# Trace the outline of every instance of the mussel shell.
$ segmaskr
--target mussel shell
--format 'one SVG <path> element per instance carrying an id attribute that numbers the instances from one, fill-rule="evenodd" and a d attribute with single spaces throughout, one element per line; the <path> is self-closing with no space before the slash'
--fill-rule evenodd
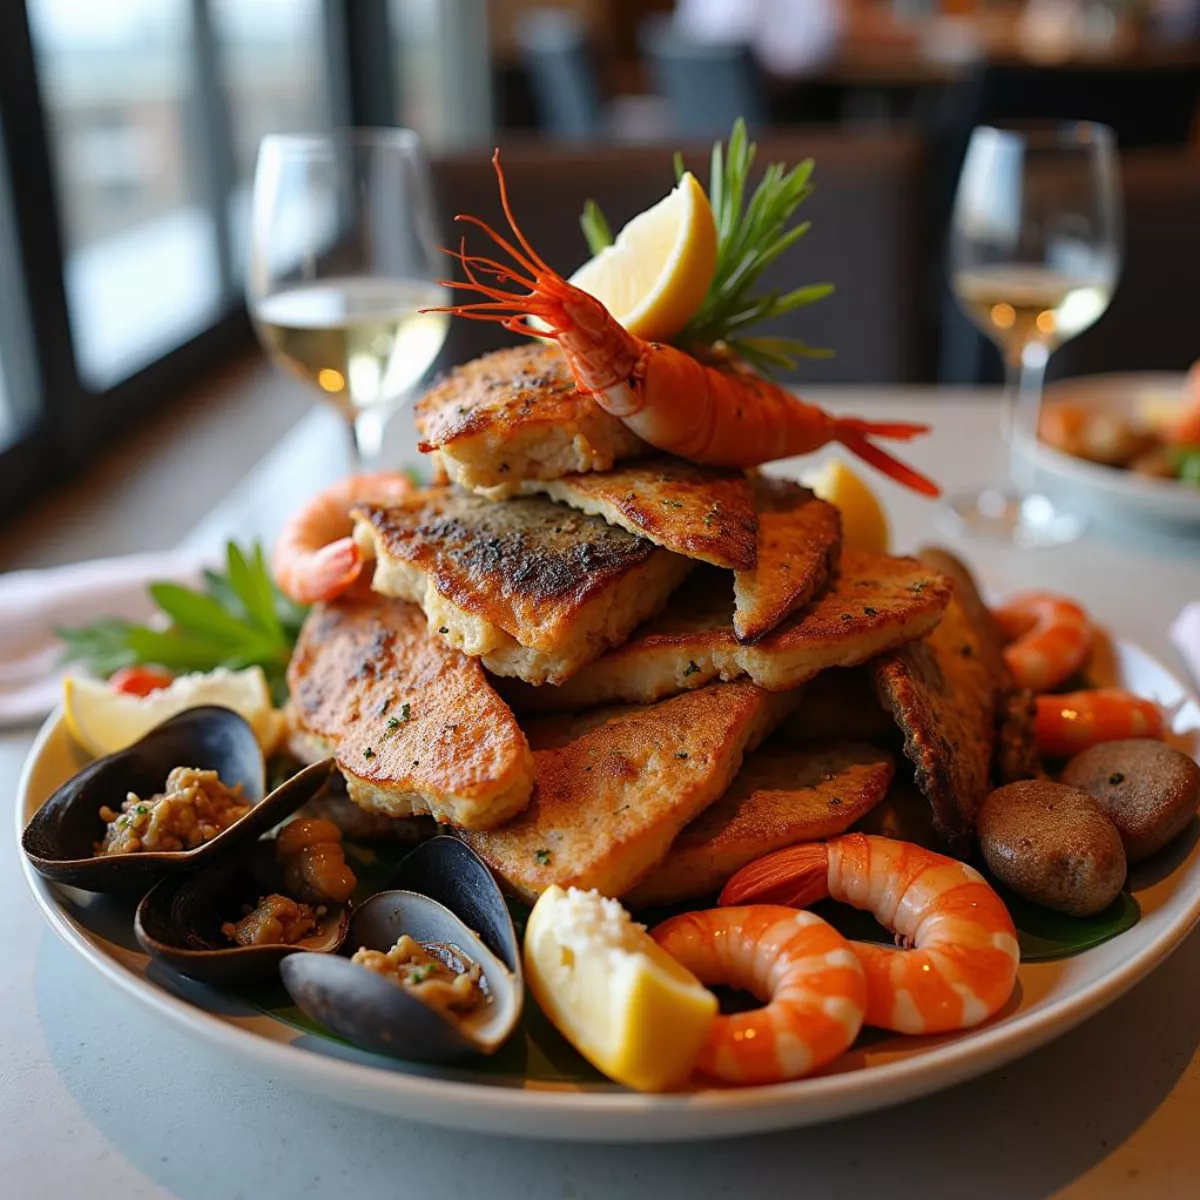
<path id="1" fill-rule="evenodd" d="M 22 838 L 22 848 L 36 870 L 50 880 L 94 892 L 141 893 L 166 875 L 197 870 L 239 847 L 252 843 L 296 810 L 321 788 L 334 767 L 331 759 L 309 766 L 265 797 L 265 771 L 262 753 L 251 727 L 238 713 L 216 705 L 190 709 L 162 723 L 129 748 L 91 763 L 61 786 L 30 819 Z M 248 814 L 210 841 L 190 851 L 158 851 L 102 856 L 93 853 L 106 829 L 99 810 L 104 804 L 118 809 L 129 791 L 147 797 L 160 792 L 170 771 L 180 765 L 216 771 L 227 787 L 241 784 L 243 795 L 255 805 Z"/>
<path id="2" fill-rule="evenodd" d="M 273 893 L 287 894 L 282 867 L 277 858 L 274 841 L 264 841 L 229 855 L 193 875 L 163 879 L 140 901 L 135 916 L 135 935 L 146 953 L 185 976 L 219 985 L 247 983 L 275 977 L 283 957 L 298 952 L 335 953 L 345 940 L 350 924 L 349 905 L 329 903 L 313 934 L 294 944 L 236 945 L 221 931 L 223 922 L 240 920 L 245 906 L 253 907 L 263 896 Z"/>
<path id="3" fill-rule="evenodd" d="M 282 981 L 300 1009 L 345 1040 L 375 1052 L 416 1061 L 446 1062 L 495 1051 L 516 1028 L 524 1005 L 524 981 L 519 947 L 509 912 L 491 874 L 470 848 L 452 838 L 438 837 L 418 848 L 402 862 L 397 877 L 411 884 L 420 883 L 439 898 L 410 889 L 381 892 L 356 909 L 341 955 L 295 954 L 280 965 Z M 424 943 L 434 942 L 455 947 L 481 967 L 489 998 L 482 1010 L 463 1018 L 435 1011 L 397 985 L 345 957 L 361 947 L 387 951 L 405 933 Z"/>

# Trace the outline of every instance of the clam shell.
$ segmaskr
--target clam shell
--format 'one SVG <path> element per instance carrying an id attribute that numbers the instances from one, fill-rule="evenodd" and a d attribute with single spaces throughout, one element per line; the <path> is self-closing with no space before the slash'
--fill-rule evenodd
<path id="1" fill-rule="evenodd" d="M 489 871 L 470 849 L 453 838 L 438 837 L 420 847 L 400 865 L 398 879 L 423 885 L 425 894 L 405 888 L 378 893 L 356 910 L 341 955 L 294 954 L 279 965 L 284 984 L 299 1008 L 346 1041 L 376 1052 L 415 1061 L 444 1062 L 494 1052 L 517 1027 L 524 1004 L 524 983 L 518 941 L 506 905 Z M 361 947 L 387 951 L 405 932 L 419 941 L 451 947 L 480 965 L 488 996 L 476 1011 L 463 1017 L 431 1008 L 399 986 L 345 957 Z"/>
<path id="2" fill-rule="evenodd" d="M 245 905 L 254 906 L 262 896 L 272 893 L 288 894 L 273 841 L 265 841 L 225 857 L 192 876 L 162 879 L 139 903 L 135 916 L 135 937 L 148 954 L 184 975 L 220 986 L 273 978 L 285 956 L 298 952 L 336 953 L 345 939 L 350 925 L 349 905 L 328 905 L 313 934 L 296 943 L 242 946 L 232 943 L 221 930 L 223 922 L 239 920 Z"/>
<path id="3" fill-rule="evenodd" d="M 265 797 L 265 770 L 262 753 L 251 727 L 240 714 L 219 706 L 204 706 L 185 711 L 156 727 L 129 748 L 94 762 L 63 784 L 30 819 L 22 838 L 22 848 L 36 870 L 49 880 L 94 892 L 143 892 L 166 875 L 196 871 L 233 850 L 253 842 L 294 812 L 321 788 L 334 768 L 332 758 L 310 766 Z M 148 797 L 160 791 L 170 771 L 180 765 L 215 770 L 227 786 L 241 784 L 244 796 L 255 805 L 248 814 L 210 841 L 192 850 L 95 856 L 94 849 L 106 829 L 99 810 L 104 804 L 118 808 L 129 792 Z"/>

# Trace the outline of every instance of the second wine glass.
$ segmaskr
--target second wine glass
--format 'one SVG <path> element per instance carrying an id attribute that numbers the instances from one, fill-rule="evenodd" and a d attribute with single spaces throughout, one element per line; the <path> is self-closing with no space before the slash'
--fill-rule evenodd
<path id="1" fill-rule="evenodd" d="M 1027 462 L 1017 445 L 1020 438 L 1035 436 L 1047 360 L 1058 346 L 1089 328 L 1106 311 L 1120 272 L 1122 223 L 1117 160 L 1112 130 L 1090 122 L 1004 128 L 983 126 L 973 131 L 957 189 L 950 244 L 951 287 L 968 317 L 998 346 L 1006 367 L 1006 434 L 1010 443 L 1010 478 L 1008 485 L 948 499 L 948 513 L 959 532 L 997 537 L 1025 546 L 1062 544 L 1079 536 L 1085 522 L 1034 491 Z"/>
<path id="2" fill-rule="evenodd" d="M 439 259 L 431 186 L 417 135 L 404 129 L 355 129 L 315 135 L 272 135 L 261 144 L 255 177 L 247 290 L 249 306 L 260 340 L 276 362 L 314 386 L 348 420 L 356 469 L 378 465 L 386 418 L 418 384 L 436 358 L 447 335 L 448 315 L 418 311 L 447 303 L 447 291 L 436 282 L 444 269 Z"/>

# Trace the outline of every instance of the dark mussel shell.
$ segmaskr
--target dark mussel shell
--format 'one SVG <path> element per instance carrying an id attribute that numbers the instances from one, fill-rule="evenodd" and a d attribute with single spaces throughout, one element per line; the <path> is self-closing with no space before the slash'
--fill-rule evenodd
<path id="1" fill-rule="evenodd" d="M 222 931 L 223 923 L 241 919 L 245 907 L 253 907 L 265 894 L 288 894 L 273 841 L 265 841 L 228 855 L 194 875 L 160 880 L 140 902 L 135 915 L 135 935 L 147 953 L 180 973 L 212 984 L 227 985 L 258 981 L 276 976 L 281 959 L 299 951 L 330 953 L 340 949 L 350 926 L 349 905 L 329 903 L 313 934 L 294 944 L 235 945 Z"/>
<path id="2" fill-rule="evenodd" d="M 265 772 L 262 753 L 251 727 L 237 712 L 218 706 L 204 706 L 188 710 L 162 723 L 129 748 L 90 764 L 60 787 L 38 810 L 26 826 L 21 847 L 37 871 L 50 880 L 95 892 L 137 893 L 169 874 L 196 870 L 234 849 L 253 842 L 295 811 L 322 787 L 334 767 L 331 759 L 312 765 L 265 797 Z M 250 813 L 210 841 L 190 851 L 144 852 L 97 857 L 93 850 L 106 831 L 99 809 L 105 804 L 118 809 L 129 791 L 146 797 L 160 792 L 170 771 L 179 765 L 215 770 L 227 786 L 241 784 L 244 796 L 255 804 Z"/>
<path id="3" fill-rule="evenodd" d="M 305 1013 L 347 1041 L 376 1052 L 415 1061 L 446 1062 L 495 1051 L 517 1027 L 524 1003 L 524 984 L 519 945 L 507 907 L 488 869 L 468 846 L 450 837 L 438 837 L 418 848 L 400 865 L 398 880 L 413 884 L 421 882 L 428 891 L 392 890 L 374 896 L 356 911 L 341 955 L 295 954 L 281 962 L 280 973 L 288 992 Z M 454 948 L 481 966 L 488 996 L 480 1008 L 464 1017 L 432 1009 L 395 984 L 345 957 L 362 946 L 386 951 L 405 933 L 420 941 Z"/>

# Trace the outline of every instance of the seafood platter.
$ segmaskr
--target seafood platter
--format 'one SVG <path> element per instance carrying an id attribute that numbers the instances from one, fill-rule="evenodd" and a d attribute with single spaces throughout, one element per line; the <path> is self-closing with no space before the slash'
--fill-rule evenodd
<path id="1" fill-rule="evenodd" d="M 569 282 L 539 258 L 498 182 L 510 228 L 500 233 L 467 216 L 490 249 L 459 248 L 458 317 L 499 322 L 523 340 L 449 372 L 414 409 L 428 483 L 396 471 L 348 478 L 310 499 L 266 553 L 230 547 L 226 570 L 209 572 L 203 590 L 155 584 L 158 624 L 103 623 L 63 635 L 80 664 L 28 762 L 18 816 L 26 873 L 50 924 L 116 985 L 190 1031 L 303 1086 L 406 1117 L 513 1135 L 639 1140 L 708 1137 L 803 1124 L 881 1106 L 964 1079 L 1030 1050 L 1094 1012 L 1158 964 L 1199 916 L 1200 709 L 1183 687 L 1137 648 L 1105 636 L 1076 599 L 1042 592 L 983 597 L 966 565 L 942 548 L 889 554 L 887 520 L 864 479 L 839 462 L 805 486 L 764 465 L 833 444 L 927 497 L 939 489 L 883 445 L 922 436 L 922 426 L 827 414 L 771 381 L 769 370 L 807 347 L 750 333 L 756 320 L 820 298 L 827 287 L 757 296 L 758 271 L 793 242 L 812 164 L 770 167 L 755 194 L 743 193 L 753 151 L 740 128 L 716 151 L 708 194 L 691 175 L 614 239 L 594 207 L 584 220 L 594 256 Z"/>

